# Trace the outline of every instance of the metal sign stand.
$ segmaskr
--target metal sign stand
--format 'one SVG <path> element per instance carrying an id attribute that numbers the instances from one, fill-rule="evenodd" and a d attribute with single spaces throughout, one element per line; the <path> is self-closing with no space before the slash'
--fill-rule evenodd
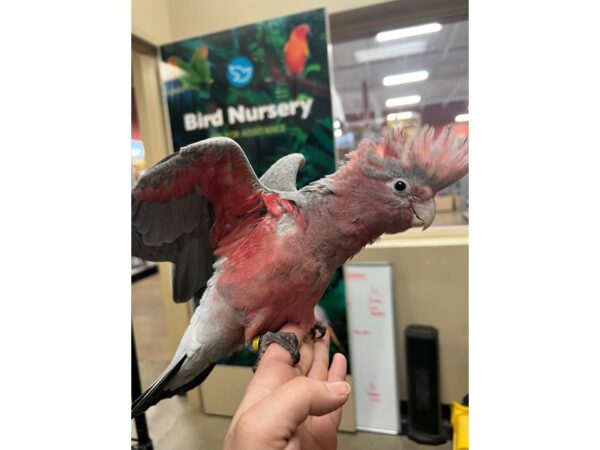
<path id="1" fill-rule="evenodd" d="M 142 414 L 135 418 L 137 437 L 137 442 L 132 445 L 132 450 L 153 450 L 153 445 L 148 430 L 145 413 Z M 132 401 L 139 397 L 141 394 L 141 384 L 137 359 L 137 355 L 133 327 L 133 323 L 132 325 L 132 377 L 131 381 L 132 391 Z"/>
<path id="2" fill-rule="evenodd" d="M 145 413 L 143 413 L 133 420 L 135 420 L 137 439 L 133 438 L 131 439 L 136 442 L 132 444 L 132 450 L 153 450 L 153 445 L 149 433 Z M 131 335 L 132 349 L 131 354 L 132 358 L 131 379 L 131 383 L 132 401 L 139 397 L 142 392 L 134 334 L 133 323 L 131 329 Z M 159 270 L 156 265 L 147 265 L 132 271 L 132 283 L 155 273 Z"/>

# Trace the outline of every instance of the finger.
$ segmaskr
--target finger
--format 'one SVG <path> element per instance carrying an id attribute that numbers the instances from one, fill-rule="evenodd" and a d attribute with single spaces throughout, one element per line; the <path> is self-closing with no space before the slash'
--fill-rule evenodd
<path id="1" fill-rule="evenodd" d="M 345 382 L 329 382 L 319 381 L 303 377 L 297 377 L 280 387 L 270 395 L 244 413 L 245 418 L 252 417 L 255 429 L 262 430 L 268 428 L 278 433 L 288 435 L 294 432 L 309 416 L 322 416 L 338 409 L 347 401 L 350 391 L 350 385 Z M 273 420 L 277 421 L 277 427 L 273 427 Z M 239 418 L 241 423 L 243 418 Z"/>
<path id="2" fill-rule="evenodd" d="M 288 351 L 276 343 L 269 345 L 261 359 L 257 369 L 248 386 L 236 414 L 238 416 L 253 405 L 274 391 L 278 387 L 299 375 L 305 375 L 308 370 L 311 366 L 313 361 L 313 343 L 311 339 L 306 338 L 301 342 L 300 349 L 300 354 L 301 358 L 299 362 L 296 366 L 292 366 L 293 361 Z M 287 325 L 280 331 L 295 332 L 299 329 L 291 325 Z"/>
<path id="3" fill-rule="evenodd" d="M 345 380 L 347 372 L 347 361 L 344 355 L 340 353 L 335 353 L 331 366 L 328 373 L 328 382 L 339 382 Z M 342 413 L 342 409 L 340 408 L 333 412 L 326 418 L 319 418 L 314 425 L 315 427 L 322 426 L 327 426 L 327 418 L 332 423 L 334 428 L 337 429 L 341 423 Z"/>
<path id="4" fill-rule="evenodd" d="M 314 354 L 312 364 L 307 376 L 311 378 L 324 381 L 327 380 L 329 360 L 330 335 L 328 330 L 322 338 L 315 340 L 313 352 Z"/>
<path id="5" fill-rule="evenodd" d="M 308 372 L 313 364 L 314 356 L 314 341 L 307 335 L 302 342 L 300 349 L 300 359 L 297 365 L 295 366 L 297 370 L 299 375 L 305 376 Z"/>
<path id="6" fill-rule="evenodd" d="M 291 358 L 285 356 L 283 352 L 287 352 L 275 344 L 269 346 L 254 375 L 251 379 L 249 383 L 243 398 L 235 415 L 241 413 L 267 396 L 280 386 L 299 375 L 299 370 L 291 365 Z M 302 349 L 302 354 L 308 354 L 307 349 Z"/>
<path id="7" fill-rule="evenodd" d="M 346 379 L 347 371 L 347 360 L 344 355 L 340 353 L 336 353 L 333 358 L 331 366 L 328 373 L 328 381 L 343 381 Z"/>

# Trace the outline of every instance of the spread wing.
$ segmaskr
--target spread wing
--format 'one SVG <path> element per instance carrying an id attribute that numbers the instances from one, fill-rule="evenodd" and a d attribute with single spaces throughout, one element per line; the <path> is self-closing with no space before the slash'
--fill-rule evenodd
<path id="1" fill-rule="evenodd" d="M 184 302 L 203 290 L 212 273 L 214 258 L 212 250 L 233 230 L 242 218 L 252 214 L 258 217 L 263 213 L 261 193 L 269 191 L 260 182 L 241 148 L 235 141 L 227 138 L 212 138 L 182 148 L 179 153 L 169 155 L 146 172 L 132 191 L 132 254 L 143 259 L 155 261 L 169 261 L 175 264 L 173 276 L 173 297 L 176 302 Z"/>
<path id="2" fill-rule="evenodd" d="M 298 153 L 294 153 L 281 158 L 272 165 L 260 178 L 260 182 L 271 190 L 280 191 L 296 191 L 297 172 L 305 165 L 305 159 L 303 155 Z"/>

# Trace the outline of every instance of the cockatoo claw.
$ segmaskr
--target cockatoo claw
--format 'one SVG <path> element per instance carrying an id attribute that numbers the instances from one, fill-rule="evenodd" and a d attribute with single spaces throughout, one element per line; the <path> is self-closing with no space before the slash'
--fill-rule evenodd
<path id="1" fill-rule="evenodd" d="M 310 331 L 311 338 L 314 340 L 323 338 L 325 335 L 328 328 L 326 324 L 322 322 L 318 321 L 313 326 Z M 317 336 L 317 332 L 319 333 Z"/>
<path id="2" fill-rule="evenodd" d="M 300 359 L 299 346 L 297 336 L 291 332 L 283 332 L 268 332 L 260 337 L 258 345 L 258 357 L 256 363 L 253 367 L 253 372 L 257 372 L 256 371 L 261 359 L 267 348 L 272 343 L 276 343 L 289 352 L 292 359 L 292 365 L 296 365 Z"/>

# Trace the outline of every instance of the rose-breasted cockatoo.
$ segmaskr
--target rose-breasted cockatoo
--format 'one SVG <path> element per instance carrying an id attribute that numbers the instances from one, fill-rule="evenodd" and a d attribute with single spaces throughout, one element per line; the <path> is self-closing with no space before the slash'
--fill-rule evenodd
<path id="1" fill-rule="evenodd" d="M 434 194 L 467 174 L 468 145 L 465 139 L 456 139 L 449 127 L 435 139 L 433 128 L 424 127 L 411 139 L 396 131 L 374 143 L 365 140 L 348 157 L 348 162 L 331 175 L 296 190 L 296 176 L 305 159 L 298 153 L 279 159 L 259 180 L 239 145 L 229 138 L 212 138 L 188 146 L 165 158 L 146 172 L 132 191 L 132 254 L 143 259 L 174 262 L 173 287 L 174 299 L 179 302 L 201 293 L 201 298 L 172 361 L 163 373 L 132 406 L 133 417 L 159 401 L 195 387 L 207 377 L 215 362 L 261 336 L 260 353 L 272 342 L 277 342 L 289 350 L 294 360 L 298 360 L 298 343 L 294 334 L 276 331 L 289 322 L 307 333 L 315 328 L 314 309 L 335 271 L 361 249 L 384 233 L 397 233 L 416 225 L 428 228 L 435 216 Z"/>

